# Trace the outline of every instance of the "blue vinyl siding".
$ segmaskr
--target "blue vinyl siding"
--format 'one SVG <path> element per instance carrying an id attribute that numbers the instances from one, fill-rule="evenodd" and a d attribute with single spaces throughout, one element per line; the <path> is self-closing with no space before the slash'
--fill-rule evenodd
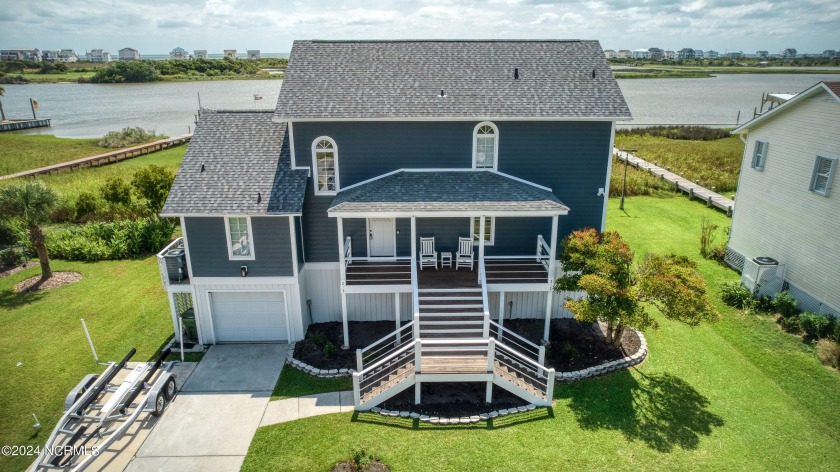
<path id="1" fill-rule="evenodd" d="M 302 226 L 300 217 L 294 217 L 295 229 L 295 233 L 297 254 L 298 270 L 300 271 L 305 261 L 304 252 L 304 243 L 302 237 Z"/>
<path id="2" fill-rule="evenodd" d="M 435 236 L 435 247 L 437 252 L 449 252 L 456 253 L 458 249 L 458 237 L 470 237 L 470 218 L 416 218 L 416 225 L 418 241 L 417 246 L 419 251 L 419 238 Z"/>
<path id="3" fill-rule="evenodd" d="M 398 218 L 396 221 L 396 229 L 398 234 L 396 236 L 396 253 L 398 257 L 411 257 L 411 224 L 409 218 Z"/>
<path id="4" fill-rule="evenodd" d="M 367 236 L 367 225 L 365 219 L 343 219 L 343 229 L 345 238 L 350 237 L 352 242 L 352 257 L 366 257 L 368 249 L 367 248 L 368 241 Z"/>
<path id="5" fill-rule="evenodd" d="M 548 187 L 571 209 L 568 216 L 560 216 L 558 240 L 562 240 L 570 232 L 583 227 L 600 228 L 604 198 L 596 196 L 598 189 L 605 186 L 610 150 L 611 122 L 501 122 L 493 122 L 499 129 L 498 171 Z M 328 136 L 336 142 L 341 188 L 402 168 L 470 168 L 472 164 L 472 143 L 474 127 L 480 120 L 461 122 L 341 122 L 297 123 L 293 126 L 297 166 L 311 166 L 311 143 L 318 136 Z M 312 262 L 338 261 L 336 221 L 325 214 L 333 196 L 314 196 L 310 178 L 304 208 L 304 225 L 306 260 Z M 487 255 L 530 254 L 535 250 L 537 233 L 550 238 L 550 218 L 545 218 L 497 219 L 496 245 L 487 251 Z M 397 254 L 402 255 L 410 253 L 410 239 L 403 239 L 403 231 L 410 236 L 410 222 L 406 219 L 397 221 Z M 451 240 L 452 250 L 457 243 L 457 232 L 466 237 L 470 234 L 468 221 L 463 228 L 441 227 L 439 238 Z M 367 250 L 365 245 L 354 244 L 354 253 Z M 418 233 L 422 234 L 420 224 L 418 219 Z"/>
<path id="6" fill-rule="evenodd" d="M 240 268 L 243 264 L 248 267 L 248 277 L 293 276 L 293 260 L 290 240 L 289 217 L 251 217 L 255 260 L 230 260 L 227 247 L 228 241 L 223 217 L 188 217 L 184 218 L 192 268 L 194 277 L 240 277 Z"/>

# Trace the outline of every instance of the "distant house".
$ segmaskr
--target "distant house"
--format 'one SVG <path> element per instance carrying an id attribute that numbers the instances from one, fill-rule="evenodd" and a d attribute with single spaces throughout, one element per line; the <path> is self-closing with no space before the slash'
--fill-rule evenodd
<path id="1" fill-rule="evenodd" d="M 719 57 L 719 53 L 713 50 L 709 50 L 704 52 L 704 59 L 716 59 Z"/>
<path id="2" fill-rule="evenodd" d="M 237 59 L 237 50 L 233 49 L 225 49 L 224 52 L 224 56 L 225 58 L 229 58 L 234 60 Z"/>
<path id="3" fill-rule="evenodd" d="M 194 58 L 197 59 L 208 59 L 208 55 L 207 50 L 194 50 Z"/>
<path id="4" fill-rule="evenodd" d="M 837 55 L 837 51 L 835 50 L 825 50 L 821 55 L 822 58 L 831 59 L 836 57 Z"/>
<path id="5" fill-rule="evenodd" d="M 797 55 L 797 50 L 794 48 L 788 48 L 783 50 L 781 54 L 783 59 L 784 58 L 788 59 L 792 58 L 795 58 Z"/>
<path id="6" fill-rule="evenodd" d="M 635 59 L 649 59 L 651 58 L 651 54 L 649 50 L 645 49 L 636 49 L 632 51 L 632 57 Z"/>
<path id="7" fill-rule="evenodd" d="M 187 60 L 192 59 L 190 55 L 187 51 L 180 47 L 177 47 L 170 51 L 169 56 L 170 60 Z"/>
<path id="8" fill-rule="evenodd" d="M 253 60 L 260 59 L 261 55 L 259 50 L 247 50 L 247 57 L 249 60 Z"/>
<path id="9" fill-rule="evenodd" d="M 741 51 L 733 51 L 731 52 L 727 52 L 725 55 L 726 58 L 733 59 L 739 59 L 743 57 L 743 52 Z"/>
<path id="10" fill-rule="evenodd" d="M 617 53 L 617 57 L 623 59 L 630 58 L 634 57 L 632 51 L 628 50 L 624 49 L 626 50 L 619 50 Z"/>
<path id="11" fill-rule="evenodd" d="M 697 59 L 703 59 L 704 57 L 704 52 L 703 50 L 695 49 L 694 52 L 694 58 Z"/>
<path id="12" fill-rule="evenodd" d="M 756 51 L 755 56 L 760 59 L 764 59 L 768 58 L 769 54 L 769 52 L 767 51 L 762 51 Z"/>
<path id="13" fill-rule="evenodd" d="M 24 60 L 41 62 L 42 58 L 40 50 L 36 48 L 31 49 L 18 49 L 0 50 L 0 60 Z"/>
<path id="14" fill-rule="evenodd" d="M 42 61 L 49 62 L 58 62 L 60 56 L 61 50 L 44 50 L 42 53 Z"/>
<path id="15" fill-rule="evenodd" d="M 609 49 L 605 49 L 607 50 L 604 50 L 605 57 L 608 59 L 616 58 L 617 57 L 617 53 L 615 50 Z"/>
<path id="16" fill-rule="evenodd" d="M 677 58 L 677 53 L 671 50 L 667 50 L 663 52 L 663 59 L 666 60 L 673 60 Z"/>
<path id="17" fill-rule="evenodd" d="M 119 61 L 129 61 L 140 60 L 141 58 L 139 51 L 135 49 L 131 48 L 123 48 L 118 51 L 119 57 Z"/>
<path id="18" fill-rule="evenodd" d="M 647 49 L 650 53 L 650 57 L 651 59 L 660 61 L 664 59 L 664 51 L 660 48 L 654 47 Z"/>
<path id="19" fill-rule="evenodd" d="M 840 315 L 840 191 L 838 180 L 840 153 L 836 134 L 840 127 L 840 82 L 821 82 L 734 130 L 746 142 L 737 192 L 737 208 L 734 214 L 727 249 L 726 261 L 732 266 L 743 271 L 742 279 L 748 287 L 758 284 L 758 292 L 768 296 L 786 288 L 804 310 Z M 759 257 L 772 258 L 780 265 L 774 266 L 773 261 Z"/>
<path id="20" fill-rule="evenodd" d="M 104 63 L 111 62 L 112 58 L 110 52 L 106 51 L 102 49 L 94 49 L 85 53 L 85 60 L 88 62 Z"/>
<path id="21" fill-rule="evenodd" d="M 677 52 L 677 59 L 682 60 L 690 60 L 695 58 L 695 54 L 694 49 L 690 48 L 684 48 Z"/>
<path id="22" fill-rule="evenodd" d="M 61 49 L 59 55 L 59 62 L 73 63 L 78 61 L 78 57 L 75 51 L 71 49 Z"/>

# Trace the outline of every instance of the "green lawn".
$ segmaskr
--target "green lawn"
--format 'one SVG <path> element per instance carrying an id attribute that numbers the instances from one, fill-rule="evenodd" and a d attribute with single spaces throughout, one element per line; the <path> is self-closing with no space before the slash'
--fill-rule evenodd
<path id="1" fill-rule="evenodd" d="M 0 175 L 6 175 L 22 171 L 59 163 L 108 152 L 110 150 L 96 146 L 97 139 L 82 139 L 60 138 L 50 135 L 30 135 L 11 133 L 1 133 L 0 138 Z"/>
<path id="2" fill-rule="evenodd" d="M 88 78 L 93 76 L 95 72 L 86 72 L 72 71 L 73 70 L 61 73 L 51 73 L 47 74 L 35 73 L 26 73 L 21 76 L 35 83 L 46 83 L 69 82 L 76 82 L 80 77 Z"/>
<path id="3" fill-rule="evenodd" d="M 781 332 L 769 317 L 742 314 L 719 303 L 719 283 L 739 278 L 737 274 L 710 261 L 698 260 L 700 269 L 713 289 L 713 297 L 724 318 L 720 323 L 692 328 L 660 318 L 661 329 L 646 333 L 652 355 L 636 369 L 556 387 L 556 405 L 551 412 L 541 409 L 525 417 L 508 417 L 488 425 L 437 427 L 367 414 L 335 414 L 283 423 L 258 430 L 245 461 L 243 470 L 327 470 L 359 446 L 377 455 L 395 470 L 684 470 L 835 470 L 840 459 L 840 375 L 817 362 L 813 349 L 798 338 Z M 700 220 L 704 215 L 723 227 L 729 223 L 725 215 L 683 198 L 633 197 L 626 201 L 626 213 L 618 211 L 618 200 L 611 199 L 607 226 L 622 233 L 639 255 L 647 251 L 673 252 L 697 259 Z"/>
<path id="4" fill-rule="evenodd" d="M 14 284 L 40 272 L 36 267 L 0 280 L 0 397 L 0 445 L 42 445 L 61 415 L 65 396 L 86 374 L 103 370 L 93 360 L 79 320 L 85 318 L 101 361 L 120 360 L 133 346 L 138 349 L 133 361 L 147 361 L 173 333 L 167 298 L 162 288 L 155 256 L 139 260 L 90 263 L 52 261 L 52 270 L 71 270 L 81 272 L 84 277 L 79 283 L 32 294 L 16 294 L 12 288 Z M 0 470 L 23 470 L 35 457 L 0 457 Z M 36 414 L 44 428 L 39 433 L 34 434 L 32 413 Z"/>
<path id="5" fill-rule="evenodd" d="M 320 393 L 347 390 L 352 390 L 352 379 L 348 377 L 327 379 L 315 377 L 290 366 L 285 366 L 283 369 L 272 394 L 271 400 L 278 400 Z"/>

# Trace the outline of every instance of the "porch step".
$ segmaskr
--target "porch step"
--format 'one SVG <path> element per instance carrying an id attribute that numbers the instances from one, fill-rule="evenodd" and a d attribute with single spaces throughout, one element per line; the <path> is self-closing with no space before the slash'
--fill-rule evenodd
<path id="1" fill-rule="evenodd" d="M 481 301 L 483 297 L 479 296 L 420 296 L 417 298 L 421 301 L 443 301 L 448 300 L 471 301 Z"/>
<path id="2" fill-rule="evenodd" d="M 483 304 L 468 304 L 437 304 L 427 305 L 421 304 L 420 306 L 421 314 L 424 308 L 430 309 L 447 308 L 458 308 L 456 309 L 472 308 L 483 309 Z"/>
<path id="3" fill-rule="evenodd" d="M 481 293 L 481 288 L 452 288 L 448 289 L 432 288 L 422 288 L 418 289 L 418 293 L 450 293 L 454 292 L 471 293 Z"/>

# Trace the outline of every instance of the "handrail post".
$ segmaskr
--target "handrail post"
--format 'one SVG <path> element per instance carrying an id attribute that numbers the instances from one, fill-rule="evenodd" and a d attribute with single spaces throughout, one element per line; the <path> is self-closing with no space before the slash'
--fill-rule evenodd
<path id="1" fill-rule="evenodd" d="M 358 408 L 361 404 L 360 379 L 361 374 L 358 372 L 354 372 L 352 375 L 353 382 L 354 404 Z"/>
<path id="2" fill-rule="evenodd" d="M 545 406 L 550 406 L 553 400 L 553 396 L 555 380 L 555 370 L 552 368 L 548 370 L 548 379 L 546 391 L 546 399 L 547 405 Z"/>
<path id="3" fill-rule="evenodd" d="M 418 338 L 415 342 L 415 374 L 421 372 L 422 368 L 422 340 Z"/>
<path id="4" fill-rule="evenodd" d="M 415 313 L 414 316 L 413 332 L 413 336 L 415 340 L 419 340 L 420 338 L 420 322 L 419 317 L 420 317 L 419 313 Z"/>
<path id="5" fill-rule="evenodd" d="M 485 311 L 484 313 L 483 328 L 482 336 L 485 340 L 489 338 L 489 329 L 490 323 L 489 325 L 490 319 L 489 312 Z"/>
<path id="6" fill-rule="evenodd" d="M 541 345 L 539 346 L 538 355 L 538 362 L 541 366 L 545 365 L 545 358 L 546 350 L 545 345 Z M 539 376 L 543 374 L 543 370 L 541 367 L 538 372 Z"/>
<path id="7" fill-rule="evenodd" d="M 488 338 L 487 362 L 487 372 L 494 372 L 495 352 L 496 348 L 495 347 L 495 338 Z"/>
<path id="8" fill-rule="evenodd" d="M 357 371 L 360 372 L 364 370 L 363 367 L 363 356 L 362 349 L 357 349 L 356 351 L 356 355 Z"/>

